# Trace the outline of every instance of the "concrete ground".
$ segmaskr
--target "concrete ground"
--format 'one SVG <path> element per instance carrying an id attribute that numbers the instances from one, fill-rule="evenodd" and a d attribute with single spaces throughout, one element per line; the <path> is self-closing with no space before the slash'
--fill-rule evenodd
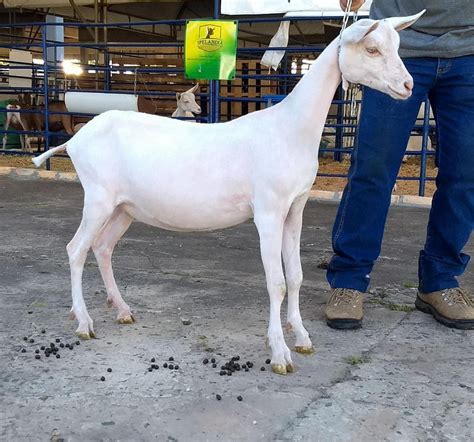
<path id="1" fill-rule="evenodd" d="M 69 273 L 65 247 L 79 224 L 83 194 L 79 184 L 42 181 L 25 181 L 0 178 L 0 333 L 0 440 L 150 440 L 187 441 L 268 440 L 323 441 L 474 440 L 474 332 L 453 330 L 441 326 L 429 316 L 414 310 L 417 253 L 422 245 L 428 213 L 425 209 L 396 207 L 391 210 L 382 255 L 373 274 L 372 289 L 367 298 L 364 328 L 348 333 L 327 328 L 322 316 L 327 290 L 324 271 L 317 266 L 331 256 L 330 235 L 336 204 L 311 202 L 306 209 L 302 241 L 302 258 L 305 277 L 301 297 L 302 315 L 317 351 L 313 356 L 292 355 L 298 371 L 288 376 L 273 375 L 264 361 L 270 356 L 264 344 L 269 308 L 255 227 L 250 223 L 228 230 L 202 234 L 175 234 L 135 223 L 117 248 L 114 259 L 116 277 L 124 297 L 135 313 L 135 325 L 117 325 L 114 312 L 106 308 L 103 286 L 93 255 L 88 258 L 84 278 L 85 297 L 98 337 L 69 349 L 59 349 L 60 359 L 54 357 L 35 359 L 35 350 L 59 337 L 63 343 L 75 342 L 75 323 L 67 319 L 70 306 Z M 223 377 L 218 374 L 220 365 L 236 354 L 255 363 L 250 371 Z M 472 269 L 461 279 L 466 288 L 473 288 L 474 278 Z M 172 355 L 180 368 L 172 371 L 161 366 Z M 205 358 L 217 358 L 218 369 L 202 363 Z M 148 372 L 152 356 L 161 368 Z M 294 337 L 286 336 L 290 347 Z M 474 252 L 472 242 L 467 251 Z"/>

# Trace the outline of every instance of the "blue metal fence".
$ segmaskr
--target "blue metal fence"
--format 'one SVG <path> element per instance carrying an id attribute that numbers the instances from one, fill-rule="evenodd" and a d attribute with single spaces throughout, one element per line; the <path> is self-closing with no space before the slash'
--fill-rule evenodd
<path id="1" fill-rule="evenodd" d="M 66 134 L 58 134 L 52 131 L 49 122 L 50 116 L 70 113 L 50 110 L 51 102 L 66 92 L 68 86 L 61 63 L 47 58 L 59 48 L 80 48 L 102 54 L 102 63 L 79 65 L 85 70 L 94 74 L 87 87 L 82 87 L 80 91 L 133 94 L 163 100 L 171 100 L 176 93 L 162 82 L 150 81 L 157 75 L 169 75 L 168 83 L 172 83 L 173 76 L 183 78 L 184 71 L 183 67 L 140 67 L 115 66 L 110 63 L 116 56 L 138 58 L 140 48 L 145 48 L 149 51 L 155 49 L 157 54 L 178 58 L 183 56 L 184 41 L 164 43 L 100 43 L 58 42 L 47 39 L 46 26 L 63 26 L 69 28 L 107 29 L 112 28 L 122 29 L 166 25 L 184 27 L 187 20 L 167 20 L 165 21 L 100 24 L 68 23 L 61 25 L 50 23 L 34 23 L 15 25 L 0 25 L 0 34 L 4 28 L 30 29 L 37 28 L 36 36 L 28 40 L 17 36 L 12 43 L 0 43 L 0 47 L 8 49 L 19 49 L 32 51 L 43 64 L 4 63 L 0 68 L 0 94 L 17 94 L 28 93 L 44 99 L 43 116 L 44 126 L 40 132 L 32 131 L 25 132 L 9 130 L 8 133 L 36 135 L 44 139 L 43 149 L 49 149 L 52 138 L 66 138 Z M 286 49 L 286 54 L 280 69 L 274 73 L 264 73 L 259 66 L 257 70 L 239 68 L 235 81 L 255 89 L 250 96 L 242 96 L 242 89 L 229 95 L 228 91 L 236 88 L 235 83 L 212 81 L 201 85 L 202 89 L 198 95 L 203 114 L 195 119 L 207 124 L 238 116 L 230 110 L 225 116 L 220 114 L 227 104 L 231 110 L 233 105 L 239 103 L 243 114 L 251 106 L 257 109 L 273 104 L 288 94 L 301 76 L 299 72 L 291 72 L 290 67 L 295 56 L 321 52 L 325 48 L 320 45 L 291 45 Z M 331 154 L 336 159 L 351 155 L 354 145 L 345 146 L 344 139 L 353 140 L 358 121 L 344 119 L 343 108 L 348 102 L 339 91 L 333 103 L 336 112 L 329 116 L 323 136 L 333 136 L 337 142 L 334 147 L 321 146 L 321 153 Z M 432 152 L 427 149 L 429 136 L 434 127 L 429 115 L 429 106 L 425 106 L 425 115 L 417 122 L 413 133 L 422 137 L 422 150 L 408 153 L 420 157 L 420 173 L 416 176 L 398 178 L 405 180 L 417 180 L 419 184 L 419 194 L 424 195 L 427 181 L 433 179 L 426 176 L 427 161 Z M 10 72 L 13 68 L 17 70 L 32 70 L 32 87 L 10 87 L 7 82 L 12 78 Z M 238 47 L 238 60 L 259 60 L 266 47 Z M 283 19 L 275 17 L 240 18 L 239 23 L 264 23 L 278 22 Z M 263 81 L 272 82 L 273 93 L 268 94 L 256 93 Z M 30 155 L 34 153 L 0 149 L 0 153 L 6 154 Z M 291 21 L 314 21 L 319 19 L 305 17 L 291 17 Z M 121 73 L 128 73 L 131 80 L 117 80 L 113 78 Z M 319 175 L 340 178 L 347 175 L 322 173 Z M 214 18 L 218 18 L 218 1 L 216 0 Z M 75 117 L 89 117 L 92 115 L 74 113 Z M 25 114 L 35 112 L 24 108 L 21 112 Z M 324 17 L 324 20 L 335 19 L 338 17 Z M 250 81 L 256 81 L 255 85 L 249 86 Z M 0 130 L 2 136 L 6 131 Z"/>

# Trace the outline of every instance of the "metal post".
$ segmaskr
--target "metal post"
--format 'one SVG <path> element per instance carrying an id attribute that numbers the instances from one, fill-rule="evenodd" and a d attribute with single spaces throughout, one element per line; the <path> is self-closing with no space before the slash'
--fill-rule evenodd
<path id="1" fill-rule="evenodd" d="M 110 70 L 106 70 L 104 73 L 105 77 L 104 90 L 106 91 L 110 91 L 111 85 L 111 74 Z M 108 49 L 106 48 L 104 51 L 104 63 L 105 67 L 110 68 L 110 54 Z"/>
<path id="2" fill-rule="evenodd" d="M 210 80 L 209 85 L 209 90 L 210 98 L 209 96 L 210 111 L 209 120 L 212 124 L 218 122 L 219 118 L 219 108 L 220 104 L 219 95 L 219 84 L 220 84 L 218 80 Z M 219 16 L 219 0 L 214 0 L 213 13 L 213 18 L 218 20 Z"/>
<path id="3" fill-rule="evenodd" d="M 102 0 L 102 6 L 103 20 L 104 24 L 108 23 L 107 17 L 108 13 L 108 9 L 107 0 Z M 104 71 L 105 79 L 105 90 L 108 91 L 110 90 L 111 82 L 111 74 L 109 70 Z M 109 51 L 106 46 L 104 49 L 104 61 L 105 67 L 110 68 L 110 55 Z M 108 43 L 108 28 L 106 25 L 103 30 L 104 34 L 104 43 Z"/>
<path id="4" fill-rule="evenodd" d="M 423 105 L 425 106 L 423 120 L 422 141 L 421 154 L 420 169 L 419 196 L 425 196 L 426 177 L 427 157 L 427 148 L 429 136 L 430 122 L 430 107 L 429 100 L 427 97 Z"/>
<path id="5" fill-rule="evenodd" d="M 335 138 L 336 142 L 335 145 L 336 149 L 342 149 L 344 146 L 344 128 L 343 126 L 344 120 L 343 116 L 345 104 L 339 103 L 337 106 L 337 113 L 336 124 L 337 122 Z M 345 94 L 341 86 L 340 86 L 337 91 L 338 100 L 345 100 Z M 340 162 L 342 161 L 342 156 L 341 151 L 337 150 L 334 154 L 334 160 Z"/>
<path id="6" fill-rule="evenodd" d="M 47 51 L 48 47 L 47 42 L 47 26 L 43 24 L 42 29 L 42 39 L 43 61 L 44 61 L 43 68 L 43 83 L 44 105 L 44 128 L 43 135 L 44 137 L 45 151 L 49 151 L 49 88 L 48 79 L 49 75 L 48 70 L 48 58 Z M 51 170 L 50 159 L 46 159 L 46 169 Z"/>
<path id="7" fill-rule="evenodd" d="M 288 74 L 289 76 L 288 63 L 288 55 L 286 51 L 284 56 L 282 65 L 283 69 L 283 73 L 285 76 L 283 80 L 283 86 L 282 95 L 286 95 L 285 96 L 289 94 L 289 90 L 288 85 L 289 81 Z"/>

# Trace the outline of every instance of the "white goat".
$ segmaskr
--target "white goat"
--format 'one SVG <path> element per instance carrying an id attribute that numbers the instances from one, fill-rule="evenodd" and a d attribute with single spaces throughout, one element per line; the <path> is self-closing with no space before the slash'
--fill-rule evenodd
<path id="1" fill-rule="evenodd" d="M 4 131 L 8 131 L 10 125 L 15 130 L 28 132 L 34 130 L 33 123 L 34 125 L 34 119 L 33 114 L 27 113 L 21 113 L 21 109 L 31 109 L 31 108 L 22 103 L 20 104 L 8 104 L 6 107 L 6 116 L 4 128 Z M 31 149 L 30 135 L 26 133 L 19 135 L 22 151 L 30 151 Z M 6 149 L 7 139 L 8 134 L 5 132 L 3 136 L 3 149 Z"/>
<path id="2" fill-rule="evenodd" d="M 381 21 L 361 20 L 346 29 L 340 38 L 330 44 L 287 98 L 279 104 L 225 123 L 215 124 L 187 123 L 173 119 L 131 112 L 110 111 L 96 117 L 64 145 L 52 149 L 33 160 L 37 167 L 50 156 L 67 148 L 85 192 L 82 221 L 73 239 L 67 246 L 71 271 L 72 293 L 71 315 L 78 320 L 77 335 L 86 339 L 94 336 L 93 322 L 88 313 L 82 294 L 82 273 L 88 249 L 93 248 L 108 294 L 108 303 L 118 308 L 118 322 L 129 323 L 134 321 L 130 308 L 121 297 L 113 275 L 111 257 L 115 245 L 135 219 L 151 225 L 174 231 L 206 231 L 234 226 L 253 217 L 259 234 L 261 251 L 270 301 L 270 316 L 268 340 L 272 353 L 272 370 L 281 374 L 293 371 L 291 353 L 285 342 L 280 317 L 281 305 L 288 288 L 288 328 L 296 333 L 295 350 L 302 353 L 312 353 L 312 342 L 302 322 L 299 307 L 299 290 L 302 283 L 302 272 L 299 252 L 303 210 L 316 175 L 318 164 L 318 146 L 330 105 L 342 77 L 344 81 L 363 83 L 386 93 L 397 99 L 406 99 L 411 95 L 413 81 L 398 55 L 399 37 L 395 31 L 405 28 L 418 19 L 420 15 L 386 19 Z M 286 272 L 286 283 L 282 263 L 282 255 Z"/>
<path id="3" fill-rule="evenodd" d="M 201 107 L 196 103 L 195 94 L 199 87 L 199 83 L 198 83 L 190 89 L 184 92 L 180 93 L 176 93 L 177 109 L 173 112 L 172 116 L 173 118 L 180 117 L 192 118 L 196 115 L 193 114 L 201 114 Z"/>

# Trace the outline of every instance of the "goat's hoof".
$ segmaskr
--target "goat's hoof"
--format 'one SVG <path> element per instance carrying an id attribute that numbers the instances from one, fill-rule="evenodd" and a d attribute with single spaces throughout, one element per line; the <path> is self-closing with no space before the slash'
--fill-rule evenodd
<path id="1" fill-rule="evenodd" d="M 290 363 L 286 365 L 286 369 L 287 373 L 292 373 L 296 370 L 295 369 L 294 365 Z"/>
<path id="2" fill-rule="evenodd" d="M 305 346 L 295 346 L 294 351 L 301 354 L 307 355 L 311 355 L 315 353 L 314 347 L 310 346 L 311 347 Z"/>
<path id="3" fill-rule="evenodd" d="M 93 338 L 95 338 L 95 334 L 92 332 L 76 332 L 76 334 L 80 339 L 85 340 L 89 340 Z"/>
<path id="4" fill-rule="evenodd" d="M 288 371 L 287 368 L 289 366 L 287 366 L 283 364 L 272 364 L 271 367 L 273 372 L 277 374 L 284 375 L 286 375 Z"/>
<path id="5" fill-rule="evenodd" d="M 117 318 L 117 322 L 120 324 L 131 324 L 135 322 L 135 319 L 133 315 L 131 314 L 126 314 L 128 315 L 124 315 Z"/>

